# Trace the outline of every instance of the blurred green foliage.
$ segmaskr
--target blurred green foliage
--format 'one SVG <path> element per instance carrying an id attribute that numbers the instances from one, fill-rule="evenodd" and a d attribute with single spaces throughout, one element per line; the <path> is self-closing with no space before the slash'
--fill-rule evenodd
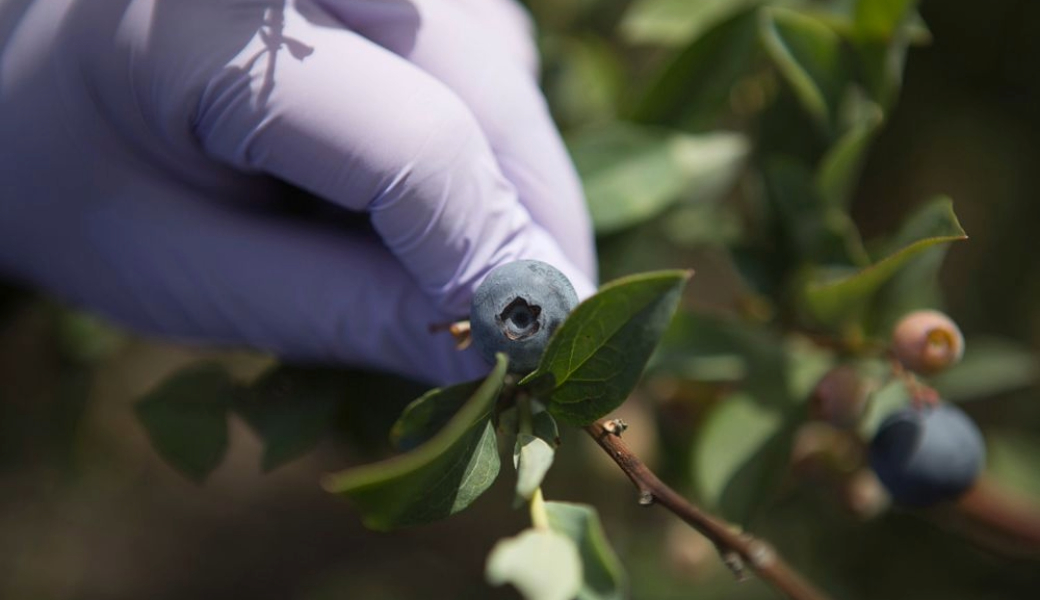
<path id="1" fill-rule="evenodd" d="M 707 505 L 757 531 L 788 531 L 776 541 L 840 597 L 876 598 L 947 597 L 1026 597 L 1040 582 L 1007 559 L 1001 568 L 976 556 L 960 531 L 934 530 L 934 549 L 873 548 L 885 556 L 859 566 L 879 580 L 865 588 L 846 567 L 868 542 L 863 527 L 884 531 L 900 518 L 855 513 L 845 487 L 863 459 L 852 456 L 824 481 L 800 478 L 788 469 L 812 385 L 830 366 L 853 359 L 879 391 L 861 433 L 868 437 L 883 413 L 908 402 L 909 390 L 890 380 L 884 349 L 893 322 L 913 308 L 953 308 L 981 295 L 962 273 L 951 286 L 944 258 L 977 220 L 958 217 L 963 202 L 973 217 L 989 196 L 961 198 L 962 187 L 934 178 L 929 188 L 910 184 L 896 203 L 869 192 L 903 176 L 920 156 L 885 139 L 899 114 L 904 82 L 913 90 L 914 76 L 903 77 L 910 52 L 933 52 L 928 9 L 908 0 L 728 1 L 638 0 L 630 3 L 529 2 L 543 22 L 553 25 L 547 33 L 547 90 L 585 181 L 598 232 L 604 271 L 610 277 L 647 268 L 712 265 L 692 281 L 684 310 L 654 361 L 647 387 L 659 418 L 667 468 Z M 1035 398 L 1038 369 L 1036 287 L 1029 283 L 1035 308 L 1015 313 L 1020 326 L 1013 338 L 991 341 L 968 334 L 969 358 L 933 382 L 948 400 L 987 399 L 969 406 L 980 420 L 994 419 L 988 438 L 997 452 L 990 473 L 1021 489 L 1023 478 L 1040 479 L 1040 463 L 1032 462 L 1032 471 L 1003 454 L 1024 436 L 1035 439 L 1040 421 L 1026 399 Z M 941 582 L 909 581 L 885 564 L 920 561 L 922 552 L 938 563 L 961 560 L 964 568 Z M 686 176 L 672 146 L 685 135 L 691 140 L 740 140 L 738 147 L 701 143 L 702 153 L 694 162 L 712 165 L 712 181 Z M 632 575 L 637 597 L 681 597 L 657 586 L 639 587 L 644 578 Z M 979 578 L 1008 580 L 1000 591 L 968 588 Z M 574 80 L 597 90 L 616 89 L 613 100 L 583 95 Z M 1026 190 L 1017 198 L 1005 197 L 1007 211 L 1029 211 Z M 1009 425 L 998 414 L 1019 410 L 1034 417 Z M 1029 240 L 1028 229 L 1004 222 L 1022 244 Z M 828 529 L 850 533 L 842 543 L 828 545 Z M 951 149 L 929 147 L 934 165 Z M 587 40 L 595 40 L 595 61 L 588 60 Z M 697 219 L 719 224 L 698 232 Z M 717 597 L 734 597 L 732 588 L 722 586 Z M 958 150 L 966 153 L 975 140 L 963 139 Z M 619 71 L 630 86 L 615 86 Z M 697 588 L 699 596 L 714 597 L 713 591 Z M 1019 298 L 1028 292 L 1002 288 Z M 916 133 L 908 122 L 903 137 Z"/>

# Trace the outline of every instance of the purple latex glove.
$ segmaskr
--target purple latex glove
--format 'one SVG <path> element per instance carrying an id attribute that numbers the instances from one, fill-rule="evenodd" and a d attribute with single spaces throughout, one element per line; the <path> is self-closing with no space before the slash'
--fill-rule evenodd
<path id="1" fill-rule="evenodd" d="M 592 293 L 596 276 L 592 234 L 578 180 L 538 89 L 528 15 L 508 0 L 11 0 L 0 7 L 0 270 L 142 331 L 186 340 L 258 347 L 291 359 L 344 363 L 390 370 L 433 382 L 457 381 L 489 370 L 473 351 L 455 352 L 450 336 L 428 334 L 428 325 L 466 316 L 473 289 L 498 264 L 529 257 L 551 263 L 568 275 L 582 298 Z M 368 214 L 378 237 L 323 219 L 290 218 L 270 207 L 285 198 L 286 181 L 342 208 Z"/>

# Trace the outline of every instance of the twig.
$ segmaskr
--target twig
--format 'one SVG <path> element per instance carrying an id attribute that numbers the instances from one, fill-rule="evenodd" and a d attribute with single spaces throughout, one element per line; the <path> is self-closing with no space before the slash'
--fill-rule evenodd
<path id="1" fill-rule="evenodd" d="M 459 321 L 433 323 L 427 326 L 429 333 L 434 334 L 445 332 L 449 332 L 454 339 L 458 350 L 464 350 L 469 347 L 472 342 L 471 329 L 471 324 L 468 319 L 458 320 Z"/>
<path id="2" fill-rule="evenodd" d="M 663 482 L 631 452 L 620 437 L 625 425 L 619 420 L 600 420 L 586 427 L 586 431 L 626 474 L 638 490 L 640 504 L 648 505 L 656 503 L 670 511 L 713 542 L 725 562 L 741 578 L 745 568 L 749 569 L 793 600 L 827 600 L 828 596 L 816 588 L 786 563 L 771 545 L 748 534 L 739 532 L 733 526 L 695 506 Z"/>
<path id="3" fill-rule="evenodd" d="M 1002 553 L 1040 559 L 1040 506 L 1028 498 L 1011 492 L 992 479 L 983 477 L 956 502 L 950 512 L 971 529 L 977 540 Z"/>

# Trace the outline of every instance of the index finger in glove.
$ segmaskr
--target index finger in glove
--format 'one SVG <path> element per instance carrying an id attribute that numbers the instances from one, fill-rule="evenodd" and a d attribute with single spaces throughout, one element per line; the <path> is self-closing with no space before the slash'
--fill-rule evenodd
<path id="1" fill-rule="evenodd" d="M 451 89 L 473 113 L 489 142 L 503 175 L 516 187 L 520 199 L 535 220 L 556 239 L 567 256 L 590 277 L 596 278 L 596 262 L 591 224 L 580 181 L 547 106 L 537 79 L 537 55 L 530 18 L 514 0 L 413 0 L 403 3 L 380 0 L 313 0 L 335 16 L 345 26 L 411 62 Z"/>
<path id="2" fill-rule="evenodd" d="M 350 209 L 369 212 L 374 226 L 387 246 L 441 311 L 462 316 L 467 313 L 473 289 L 494 266 L 521 258 L 537 259 L 554 265 L 569 276 L 582 297 L 592 292 L 592 283 L 518 201 L 516 189 L 504 176 L 476 119 L 451 90 L 417 67 L 352 32 L 316 25 L 287 9 L 283 22 L 262 32 L 206 87 L 196 122 L 196 134 L 209 153 L 241 168 L 267 172 Z M 311 52 L 285 52 L 285 48 L 303 46 Z"/>

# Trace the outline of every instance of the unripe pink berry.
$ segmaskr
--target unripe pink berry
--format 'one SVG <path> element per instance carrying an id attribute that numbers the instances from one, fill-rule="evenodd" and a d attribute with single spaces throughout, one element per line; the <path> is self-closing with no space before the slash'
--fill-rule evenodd
<path id="1" fill-rule="evenodd" d="M 944 313 L 933 310 L 920 310 L 909 313 L 898 322 L 893 332 L 892 347 L 896 357 L 905 368 L 921 374 L 933 374 L 939 372 L 956 363 L 961 359 L 964 351 L 964 338 L 956 324 Z"/>
<path id="2" fill-rule="evenodd" d="M 843 482 L 840 491 L 844 505 L 853 515 L 865 520 L 875 517 L 885 510 L 890 502 L 890 498 L 887 492 L 872 470 L 865 468 L 856 472 Z"/>
<path id="3" fill-rule="evenodd" d="M 817 383 L 810 399 L 810 416 L 815 419 L 824 421 L 840 428 L 851 428 L 856 426 L 866 407 L 868 395 L 868 385 L 853 365 L 846 364 L 837 366 L 826 373 Z"/>

